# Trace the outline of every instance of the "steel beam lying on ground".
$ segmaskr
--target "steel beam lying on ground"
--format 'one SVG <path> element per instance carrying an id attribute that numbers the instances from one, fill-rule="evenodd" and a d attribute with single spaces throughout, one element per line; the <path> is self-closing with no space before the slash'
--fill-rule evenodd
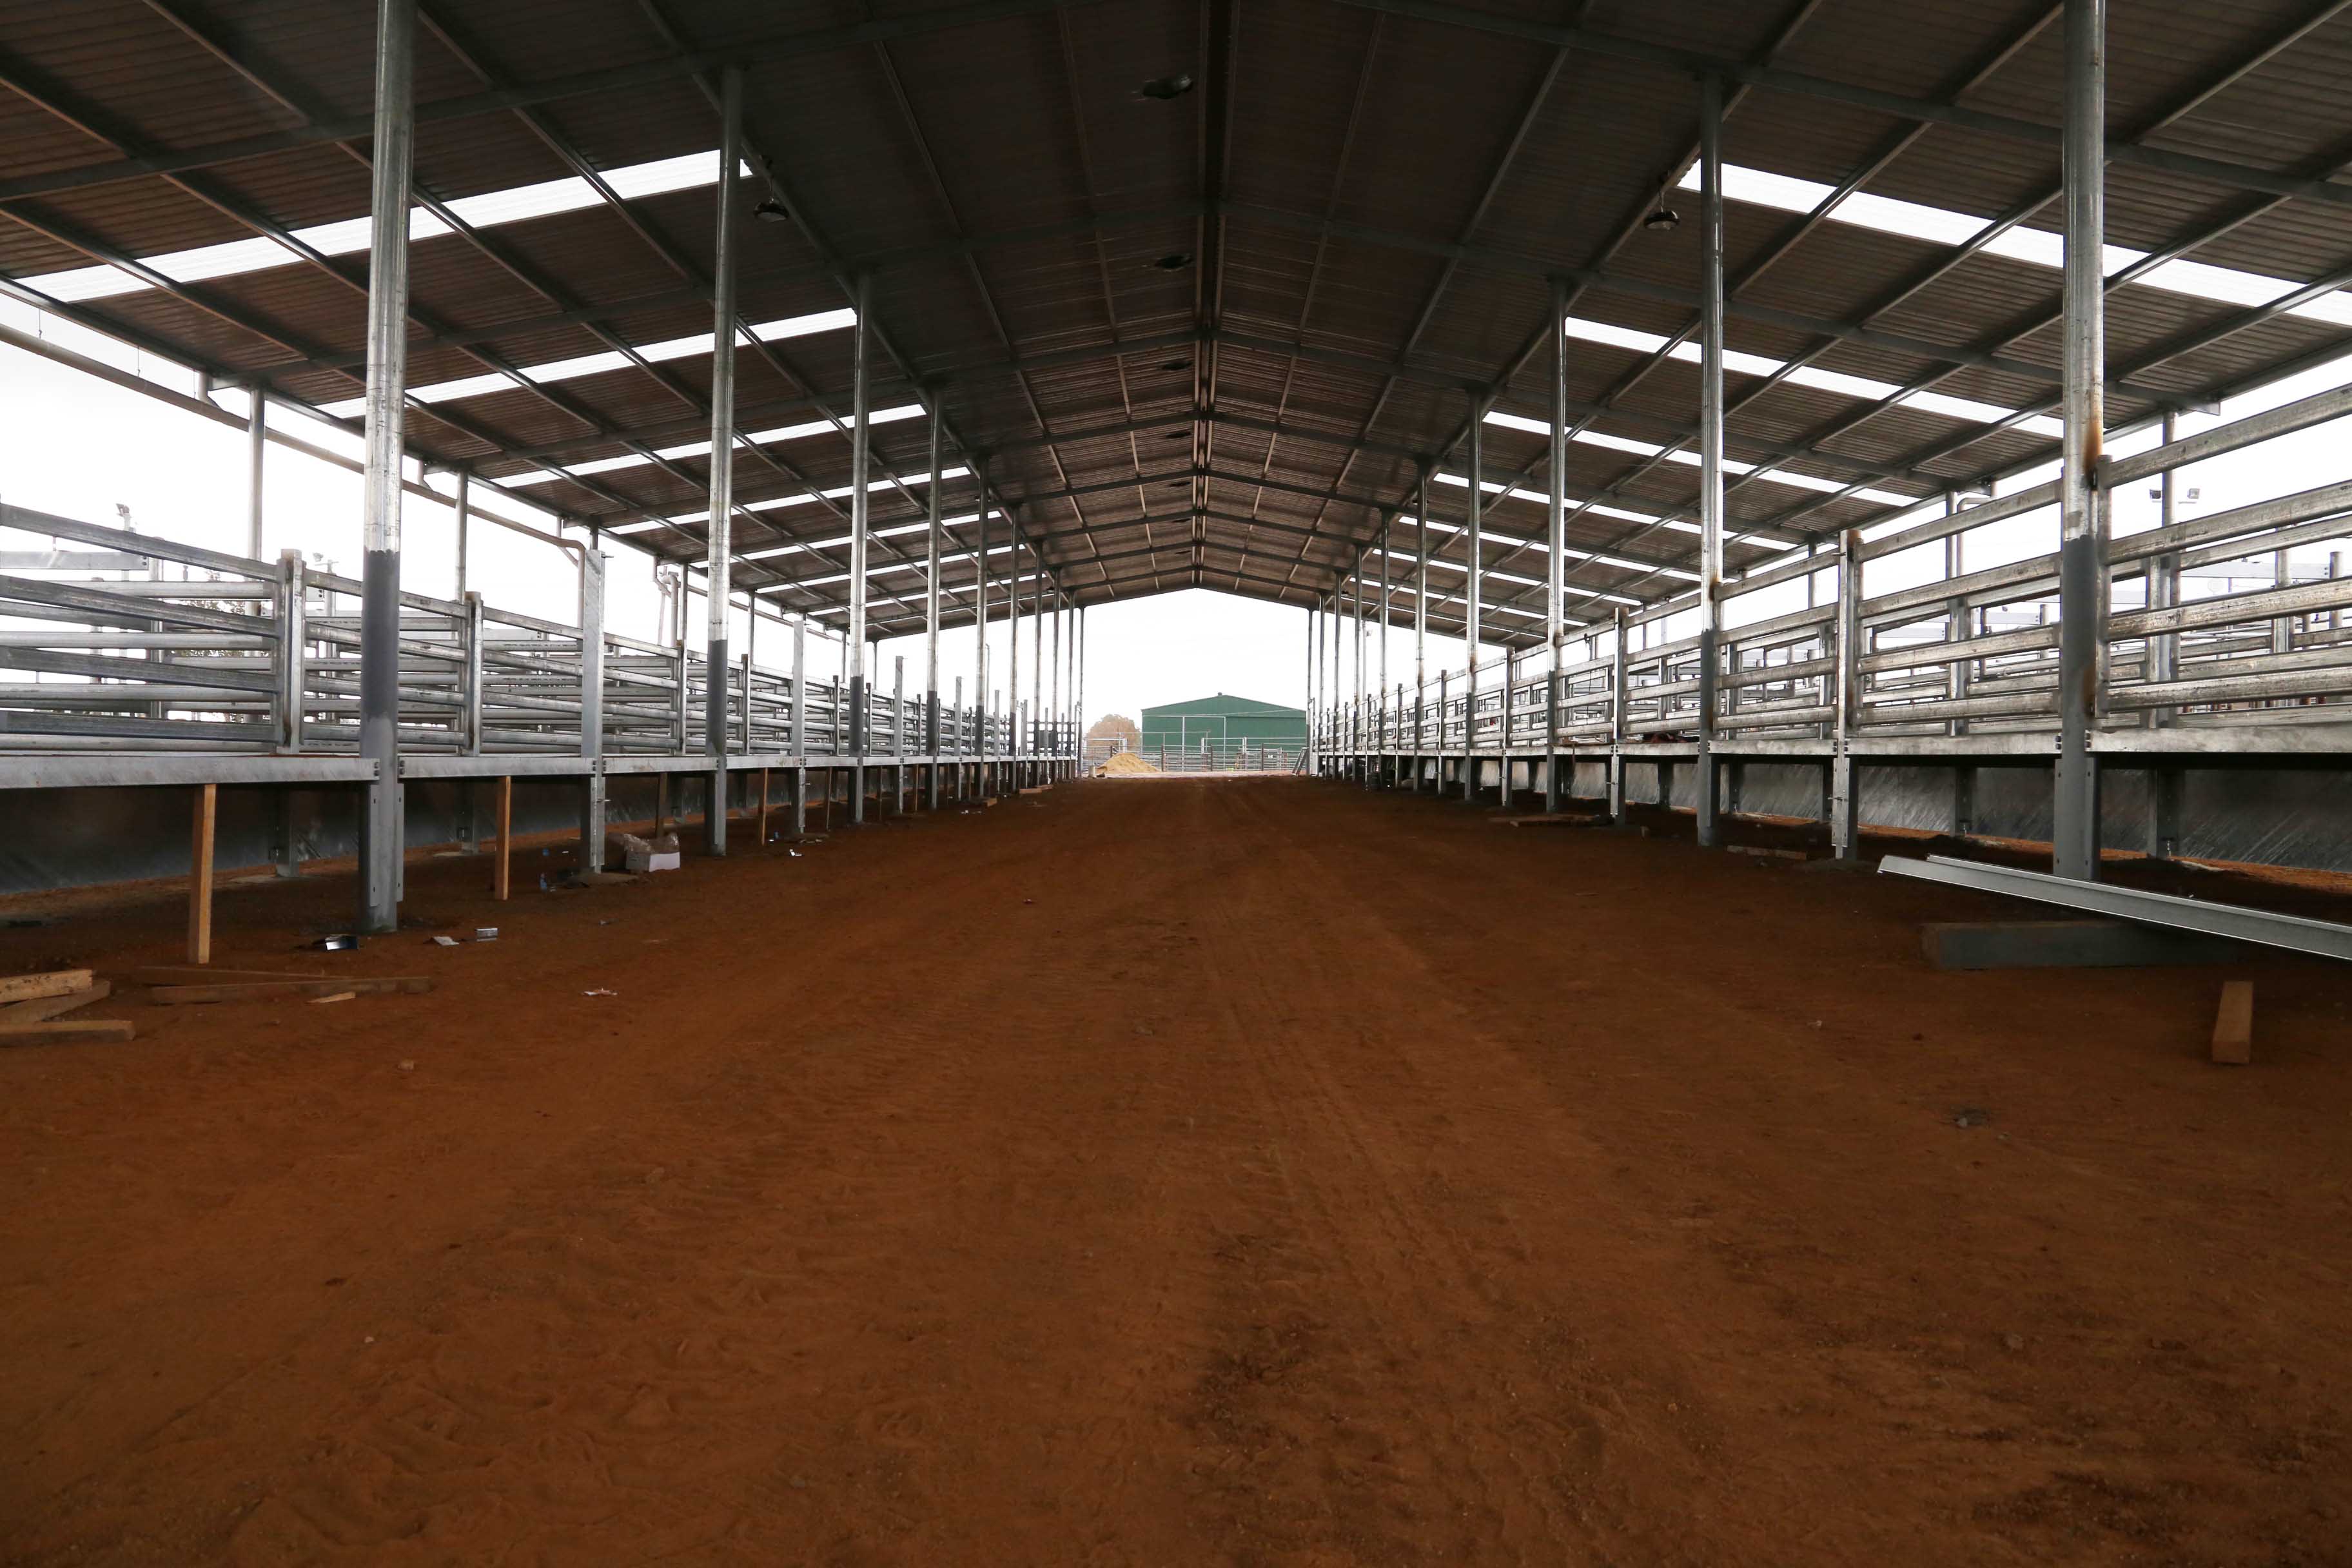
<path id="1" fill-rule="evenodd" d="M 2244 960 L 2250 954 L 2241 942 L 2134 923 L 2106 921 L 2030 920 L 1979 922 L 1934 922 L 1922 927 L 1922 950 L 1931 965 L 1938 970 L 1963 971 L 2037 967 L 2126 967 L 2227 963 Z"/>
<path id="2" fill-rule="evenodd" d="M 2079 909 L 2100 915 L 2352 962 L 2352 927 L 2302 918 L 1931 855 L 1923 860 L 1889 857 L 1881 861 L 1881 872 Z"/>

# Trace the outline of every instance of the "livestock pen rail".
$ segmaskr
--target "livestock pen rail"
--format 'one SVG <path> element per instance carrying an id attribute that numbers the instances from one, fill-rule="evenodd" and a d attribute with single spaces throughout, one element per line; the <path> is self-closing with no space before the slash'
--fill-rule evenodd
<path id="1" fill-rule="evenodd" d="M 380 763 L 360 754 L 361 582 L 314 567 L 290 551 L 274 563 L 14 506 L 0 506 L 1 546 L 0 570 L 0 789 L 158 785 L 362 785 L 378 781 Z M 582 832 L 590 844 L 602 842 L 606 779 L 631 774 L 698 773 L 736 797 L 756 772 L 785 770 L 797 805 L 812 771 L 887 773 L 886 801 L 997 793 L 1068 774 L 1075 767 L 1074 723 L 966 702 L 960 679 L 946 702 L 906 689 L 903 658 L 891 689 L 866 688 L 861 703 L 808 671 L 805 625 L 793 623 L 789 669 L 763 668 L 748 654 L 719 672 L 720 701 L 711 702 L 712 671 L 698 648 L 625 638 L 604 628 L 605 555 L 567 540 L 578 579 L 577 620 L 567 624 L 495 607 L 472 592 L 455 601 L 401 593 L 397 643 L 397 779 L 574 779 L 583 790 Z M 852 820 L 862 812 L 862 793 L 851 790 Z"/>
<path id="2" fill-rule="evenodd" d="M 1164 773 L 1295 773 L 1307 746 L 1304 741 L 1275 742 L 1203 737 L 1188 744 L 1171 746 L 1147 741 L 1138 742 L 1093 741 L 1087 743 L 1087 766 L 1097 767 L 1120 752 L 1130 753 Z"/>
<path id="3" fill-rule="evenodd" d="M 1610 812 L 1624 810 L 1627 764 L 1655 766 L 1663 802 L 1675 765 L 1811 761 L 1822 768 L 1822 812 L 1840 853 L 1851 853 L 1858 828 L 1858 763 L 1953 768 L 1952 826 L 1970 832 L 1975 767 L 2049 765 L 2058 752 L 2060 554 L 2051 551 L 1970 571 L 1969 537 L 2055 506 L 2055 480 L 1966 504 L 1948 496 L 1941 512 L 1796 548 L 1723 584 L 1727 627 L 1716 636 L 1675 635 L 1696 604 L 1696 591 L 1614 615 L 1562 643 L 1553 662 L 1541 647 L 1414 683 L 1318 701 L 1312 718 L 1316 770 L 1421 786 L 1541 790 L 1555 805 L 1573 763 L 1602 763 Z M 2107 492 L 2155 481 L 2162 505 L 2157 527 L 2105 541 L 2090 751 L 2104 767 L 2145 771 L 2150 778 L 2149 849 L 2164 854 L 2179 835 L 2178 772 L 2191 765 L 2339 766 L 2352 762 L 2352 578 L 2339 574 L 2340 551 L 2298 580 L 2290 559 L 2352 535 L 2352 480 L 2184 519 L 2174 504 L 2173 475 L 2181 468 L 2352 414 L 2352 390 L 2337 388 L 2101 464 L 2097 484 Z M 1806 602 L 1735 624 L 1740 600 L 1787 585 Z"/>

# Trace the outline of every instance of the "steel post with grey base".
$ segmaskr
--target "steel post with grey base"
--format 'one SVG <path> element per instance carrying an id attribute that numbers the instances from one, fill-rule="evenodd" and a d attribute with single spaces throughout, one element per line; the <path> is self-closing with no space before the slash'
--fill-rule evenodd
<path id="1" fill-rule="evenodd" d="M 886 815 L 894 816 L 903 814 L 908 783 L 907 763 L 906 710 L 904 700 L 904 656 L 897 656 L 894 660 L 894 679 L 892 721 L 892 790 Z"/>
<path id="2" fill-rule="evenodd" d="M 977 458 L 971 464 L 979 489 L 975 596 L 975 660 L 973 690 L 976 729 L 973 791 L 983 799 L 990 795 L 989 760 L 991 719 L 989 709 L 989 547 L 990 494 L 987 483 L 985 458 Z"/>
<path id="3" fill-rule="evenodd" d="M 1628 694 L 1628 616 L 1624 608 L 1618 607 L 1613 614 L 1614 646 L 1611 671 L 1610 725 L 1611 750 L 1607 764 L 1608 813 L 1612 823 L 1620 827 L 1627 826 L 1625 774 L 1626 709 Z"/>
<path id="4" fill-rule="evenodd" d="M 1008 516 L 1011 541 L 1008 609 L 1008 678 L 1006 694 L 1007 741 L 1005 763 L 999 773 L 999 794 L 1010 795 L 1018 789 L 1018 759 L 1021 750 L 1018 718 L 1020 681 L 1021 578 L 1022 534 L 1017 522 Z"/>
<path id="5" fill-rule="evenodd" d="M 789 714 L 788 750 L 793 761 L 791 789 L 793 834 L 795 840 L 805 836 L 809 770 L 806 764 L 805 726 L 807 703 L 805 650 L 806 621 L 796 621 L 793 626 L 791 705 Z"/>
<path id="6" fill-rule="evenodd" d="M 2060 480 L 2058 754 L 2053 773 L 2053 867 L 2058 876 L 2095 881 L 2099 861 L 2099 763 L 2089 748 L 2103 693 L 2108 576 L 2105 563 L 2105 498 L 2096 472 L 2103 457 L 2105 78 L 2105 0 L 2065 0 L 2063 19 L 2065 100 L 2063 132 L 2064 271 L 2062 342 L 2063 443 Z"/>
<path id="7" fill-rule="evenodd" d="M 1551 341 L 1551 405 L 1549 437 L 1548 541 L 1549 555 L 1545 586 L 1548 664 L 1544 743 L 1546 813 L 1558 813 L 1562 800 L 1558 738 L 1561 689 L 1559 670 L 1564 633 L 1565 493 L 1567 453 L 1567 368 L 1564 323 L 1568 310 L 1566 282 L 1553 280 L 1549 331 Z"/>
<path id="8" fill-rule="evenodd" d="M 581 552 L 579 583 L 581 750 L 584 771 L 578 868 L 594 871 L 603 868 L 606 831 L 606 783 L 603 769 L 604 626 L 607 557 L 592 547 Z"/>
<path id="9" fill-rule="evenodd" d="M 869 275 L 861 274 L 854 282 L 855 298 L 851 497 L 848 626 L 846 645 L 849 715 L 847 747 L 850 756 L 849 821 L 854 825 L 864 822 L 864 758 L 867 751 L 866 719 L 866 622 L 870 434 Z"/>
<path id="10" fill-rule="evenodd" d="M 1834 750 L 1831 762 L 1827 809 L 1829 832 L 1834 858 L 1843 860 L 1858 858 L 1858 783 L 1852 748 L 1853 731 L 1860 714 L 1862 668 L 1861 576 L 1860 538 L 1857 531 L 1846 530 L 1839 536 L 1838 601 L 1835 639 L 1835 693 Z"/>
<path id="11" fill-rule="evenodd" d="M 733 195 L 740 160 L 743 75 L 740 67 L 729 66 L 721 71 L 721 138 L 719 176 L 716 185 L 714 319 L 707 549 L 708 613 L 705 721 L 705 747 L 712 758 L 706 806 L 706 849 L 712 857 L 727 854 L 729 773 L 728 767 L 730 575 L 738 243 L 735 233 Z"/>
<path id="12" fill-rule="evenodd" d="M 303 751 L 302 731 L 307 687 L 307 579 L 305 561 L 298 550 L 282 551 L 275 591 L 279 684 L 273 695 L 274 750 L 282 756 Z M 299 875 L 301 858 L 299 831 L 297 817 L 298 796 L 292 789 L 281 788 L 271 793 L 270 858 L 277 875 L 288 879 Z M 474 600 L 474 613 L 478 616 L 478 597 Z"/>
<path id="13" fill-rule="evenodd" d="M 2183 776 L 2179 768 L 2159 764 L 2147 771 L 2149 804 L 2145 849 L 2151 858 L 2168 859 L 2177 857 L 2180 836 Z M 2170 609 L 2179 605 L 2180 553 L 2173 550 L 2151 558 L 2147 564 L 2147 606 L 2152 610 Z M 2166 684 L 2179 679 L 2179 635 L 2168 633 L 2148 636 L 2143 643 L 2143 679 L 2150 684 Z M 2160 478 L 2158 528 L 2168 529 L 2177 523 L 2176 469 L 2166 468 Z M 2177 721 L 2177 710 L 2162 707 L 2144 710 L 2143 721 L 2148 728 L 2169 728 Z M 2162 419 L 2161 440 L 2168 447 L 2177 438 L 2177 415 L 2168 412 Z"/>
<path id="14" fill-rule="evenodd" d="M 376 771 L 364 787 L 360 826 L 361 930 L 384 934 L 397 929 L 404 854 L 403 795 L 398 742 L 401 527 L 404 406 L 407 333 L 408 226 L 414 142 L 415 0 L 379 0 L 373 132 L 364 414 L 365 447 L 359 752 Z"/>
<path id="15" fill-rule="evenodd" d="M 940 803 L 940 597 L 942 426 L 936 406 L 929 410 L 929 486 L 928 497 L 928 539 L 925 609 L 925 703 L 921 749 L 927 757 L 925 793 L 927 808 L 936 812 Z M 976 567 L 980 575 L 985 577 L 986 563 L 983 558 Z"/>
<path id="16" fill-rule="evenodd" d="M 1701 79 L 1701 196 L 1700 426 L 1699 447 L 1701 531 L 1697 615 L 1697 712 L 1694 781 L 1696 842 L 1703 847 L 1717 845 L 1721 830 L 1720 770 L 1714 752 L 1719 696 L 1720 635 L 1725 496 L 1723 477 L 1724 232 L 1721 145 L 1722 91 L 1720 79 L 1711 75 Z"/>
<path id="17" fill-rule="evenodd" d="M 1463 797 L 1465 803 L 1475 803 L 1478 770 L 1475 752 L 1482 595 L 1483 426 L 1488 405 L 1483 398 L 1474 397 L 1468 433 L 1468 472 L 1465 546 L 1465 644 L 1467 658 L 1463 757 Z"/>

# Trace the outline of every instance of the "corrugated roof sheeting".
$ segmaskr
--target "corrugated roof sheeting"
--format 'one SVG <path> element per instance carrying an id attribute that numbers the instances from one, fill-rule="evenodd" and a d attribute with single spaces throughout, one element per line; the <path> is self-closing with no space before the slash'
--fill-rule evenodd
<path id="1" fill-rule="evenodd" d="M 1527 417 L 1548 408 L 1547 268 L 1605 268 L 1611 279 L 1576 290 L 1579 315 L 1671 338 L 1695 319 L 1697 198 L 1672 234 L 1637 226 L 1695 139 L 1698 93 L 1686 72 L 1609 53 L 1325 0 L 1105 0 L 923 28 L 949 0 L 803 0 L 786 15 L 751 0 L 427 0 L 418 90 L 425 104 L 625 66 L 649 68 L 628 88 L 420 123 L 417 180 L 445 200 L 568 176 L 572 168 L 530 120 L 602 170 L 711 149 L 719 115 L 673 51 L 748 51 L 747 132 L 793 203 L 793 223 L 744 225 L 742 310 L 752 321 L 841 308 L 836 277 L 873 268 L 875 359 L 877 406 L 933 394 L 1032 532 L 1086 598 L 1207 583 L 1297 603 L 1326 589 L 1412 491 L 1418 461 L 1459 470 L 1458 437 L 1482 391 Z M 223 52 L 132 0 L 0 0 L 20 93 L 1 95 L 0 271 L 19 277 L 89 264 L 39 225 L 141 256 L 253 237 L 223 205 L 289 227 L 362 216 L 367 147 L 295 142 L 193 173 L 198 195 L 151 176 L 6 199 L 7 181 L 112 163 L 121 154 L 20 94 L 43 91 L 138 152 L 266 138 L 369 107 L 373 7 L 330 0 L 215 0 L 189 21 Z M 412 258 L 414 313 L 480 346 L 414 344 L 413 385 L 604 352 L 597 331 L 552 318 L 583 307 L 623 342 L 645 344 L 708 331 L 712 193 L 708 185 L 549 216 L 420 242 Z M 1467 0 L 1465 12 L 1597 31 L 2055 125 L 2062 43 L 2054 1 Z M 2118 0 L 2110 8 L 2110 135 L 2269 170 L 2325 171 L 2352 65 L 2352 18 L 2310 0 Z M 1734 88 L 1725 145 L 1729 162 L 1832 186 L 1901 146 L 1865 190 L 1988 218 L 2055 191 L 2057 147 L 1762 88 Z M 98 300 L 77 313 L 228 374 L 271 373 L 281 394 L 329 403 L 356 395 L 354 376 L 299 362 L 354 357 L 363 338 L 362 294 L 310 263 Z M 709 357 L 691 355 L 415 409 L 410 434 L 427 457 L 507 475 L 702 438 Z M 1866 467 L 1915 491 L 2048 456 L 2048 438 L 1736 373 L 1729 454 L 1843 483 Z M 2352 265 L 2352 207 L 2285 200 L 2118 162 L 2107 184 L 2111 239 L 2301 283 Z M 1828 324 L 1855 321 L 1949 259 L 1940 245 L 1733 202 L 1727 247 L 1733 278 L 1773 256 L 1739 300 Z M 2343 346 L 2342 329 L 2130 285 L 2109 298 L 2110 363 L 2141 384 L 2190 399 Z M 1870 323 L 1918 344 L 2053 366 L 2056 271 L 1981 255 L 1954 265 Z M 1733 312 L 1730 348 L 2014 408 L 2053 399 L 2055 380 Z M 1697 416 L 1691 364 L 1571 340 L 1568 390 L 1601 434 L 1685 447 Z M 851 335 L 832 331 L 740 353 L 738 398 L 749 428 L 848 411 Z M 580 521 L 699 510 L 704 458 L 625 467 L 531 492 Z M 1689 466 L 1577 443 L 1567 464 L 1571 494 L 1683 515 L 1696 492 Z M 738 460 L 739 500 L 847 482 L 848 443 L 824 431 Z M 1757 480 L 1734 489 L 1733 520 L 1823 531 L 1885 509 Z M 1580 510 L 1573 544 L 1660 562 L 1688 556 L 1690 536 Z M 1544 438 L 1488 426 L 1488 472 L 1542 483 Z M 837 537 L 840 506 L 754 513 L 745 537 Z M 912 421 L 877 428 L 879 458 L 914 479 L 927 468 L 926 432 Z M 903 36 L 810 52 L 792 38 L 873 21 L 914 24 Z M 1494 508 L 1498 528 L 1538 532 L 1543 510 L 1513 500 Z M 699 526 L 634 535 L 655 550 L 691 556 Z M 819 574 L 798 554 L 745 567 L 747 580 Z M 1574 581 L 1608 587 L 1640 574 L 1584 563 Z M 1199 85 L 1164 101 L 1139 89 L 1179 72 Z M 881 490 L 876 518 L 919 516 L 915 500 Z M 1212 79 L 1224 16 L 1232 18 L 1231 80 Z M 840 604 L 839 584 L 783 595 L 790 605 Z M 1510 572 L 1538 575 L 1535 552 L 1505 546 Z M 1437 515 L 1458 518 L 1465 493 L 1437 486 Z M 2112 418 L 2152 406 L 2120 394 Z"/>

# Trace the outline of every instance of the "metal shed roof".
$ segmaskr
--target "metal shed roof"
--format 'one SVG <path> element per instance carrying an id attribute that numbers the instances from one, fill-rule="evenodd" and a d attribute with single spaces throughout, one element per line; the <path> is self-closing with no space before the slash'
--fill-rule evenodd
<path id="1" fill-rule="evenodd" d="M 1696 226 L 1656 234 L 1640 221 L 1694 155 L 1699 73 L 1727 80 L 1727 162 L 1827 190 L 1808 208 L 1731 195 L 1728 457 L 1760 469 L 1730 489 L 1731 532 L 1801 541 L 2052 456 L 2054 439 L 2015 418 L 1958 417 L 1919 392 L 2039 414 L 2056 400 L 2058 275 L 2000 242 L 2056 225 L 2060 41 L 2053 0 L 424 0 L 416 197 L 446 231 L 414 247 L 410 386 L 498 378 L 411 409 L 412 448 L 674 559 L 699 558 L 704 458 L 662 451 L 708 436 L 709 353 L 646 352 L 709 329 L 711 189 L 645 173 L 715 153 L 719 69 L 745 68 L 749 155 L 782 221 L 750 226 L 740 290 L 746 324 L 840 311 L 851 277 L 870 275 L 880 407 L 929 400 L 1078 604 L 1202 585 L 1307 605 L 1347 578 L 1428 468 L 1457 477 L 1471 410 L 1490 399 L 1489 481 L 1545 481 L 1549 298 L 1559 279 L 1587 333 L 1569 338 L 1572 592 L 1655 598 L 1690 562 L 1696 471 L 1672 456 L 1696 421 Z M 290 402 L 330 406 L 358 395 L 366 254 L 310 234 L 367 214 L 373 7 L 333 0 L 0 0 L 0 286 L 18 298 Z M 2352 154 L 2337 113 L 2352 58 L 2352 0 L 2117 0 L 2109 16 L 2109 239 L 2149 255 L 2110 279 L 2111 425 L 2210 402 L 2343 351 L 2351 316 L 2301 310 L 2352 279 Z M 848 334 L 820 329 L 738 354 L 741 428 L 812 426 L 738 460 L 737 584 L 820 616 L 846 600 L 839 489 L 847 480 Z M 919 519 L 927 432 L 912 419 L 876 426 L 877 531 Z M 1992 222 L 1959 240 L 1849 222 L 1853 198 L 1879 196 Z M 2200 297 L 2150 275 L 2179 258 L 2277 280 L 2285 299 Z M 1507 539 L 1539 531 L 1538 510 L 1504 500 L 1489 571 L 1531 575 Z M 257 240 L 268 265 L 198 276 L 174 252 Z M 559 212 L 502 214 L 519 189 L 572 179 L 588 193 Z M 950 570 L 950 623 L 971 617 L 968 563 Z M 1461 543 L 1433 543 L 1438 586 L 1459 587 Z M 912 611 L 877 592 L 874 631 L 907 630 Z M 1490 604 L 1534 605 L 1540 591 L 1496 576 Z M 1534 617 L 1487 625 L 1498 641 L 1539 639 Z M 604 354 L 562 379 L 510 372 Z M 121 272 L 104 288 L 58 279 L 97 265 Z M 1438 483 L 1435 515 L 1457 514 L 1465 490 Z M 1733 570 L 1775 545 L 1732 545 Z M 877 566 L 914 561 L 885 538 Z"/>
<path id="2" fill-rule="evenodd" d="M 1208 697 L 1151 706 L 1141 710 L 1146 721 L 1156 716 L 1226 714 L 1278 717 L 1304 721 L 1305 710 L 1296 707 L 1220 692 Z"/>

